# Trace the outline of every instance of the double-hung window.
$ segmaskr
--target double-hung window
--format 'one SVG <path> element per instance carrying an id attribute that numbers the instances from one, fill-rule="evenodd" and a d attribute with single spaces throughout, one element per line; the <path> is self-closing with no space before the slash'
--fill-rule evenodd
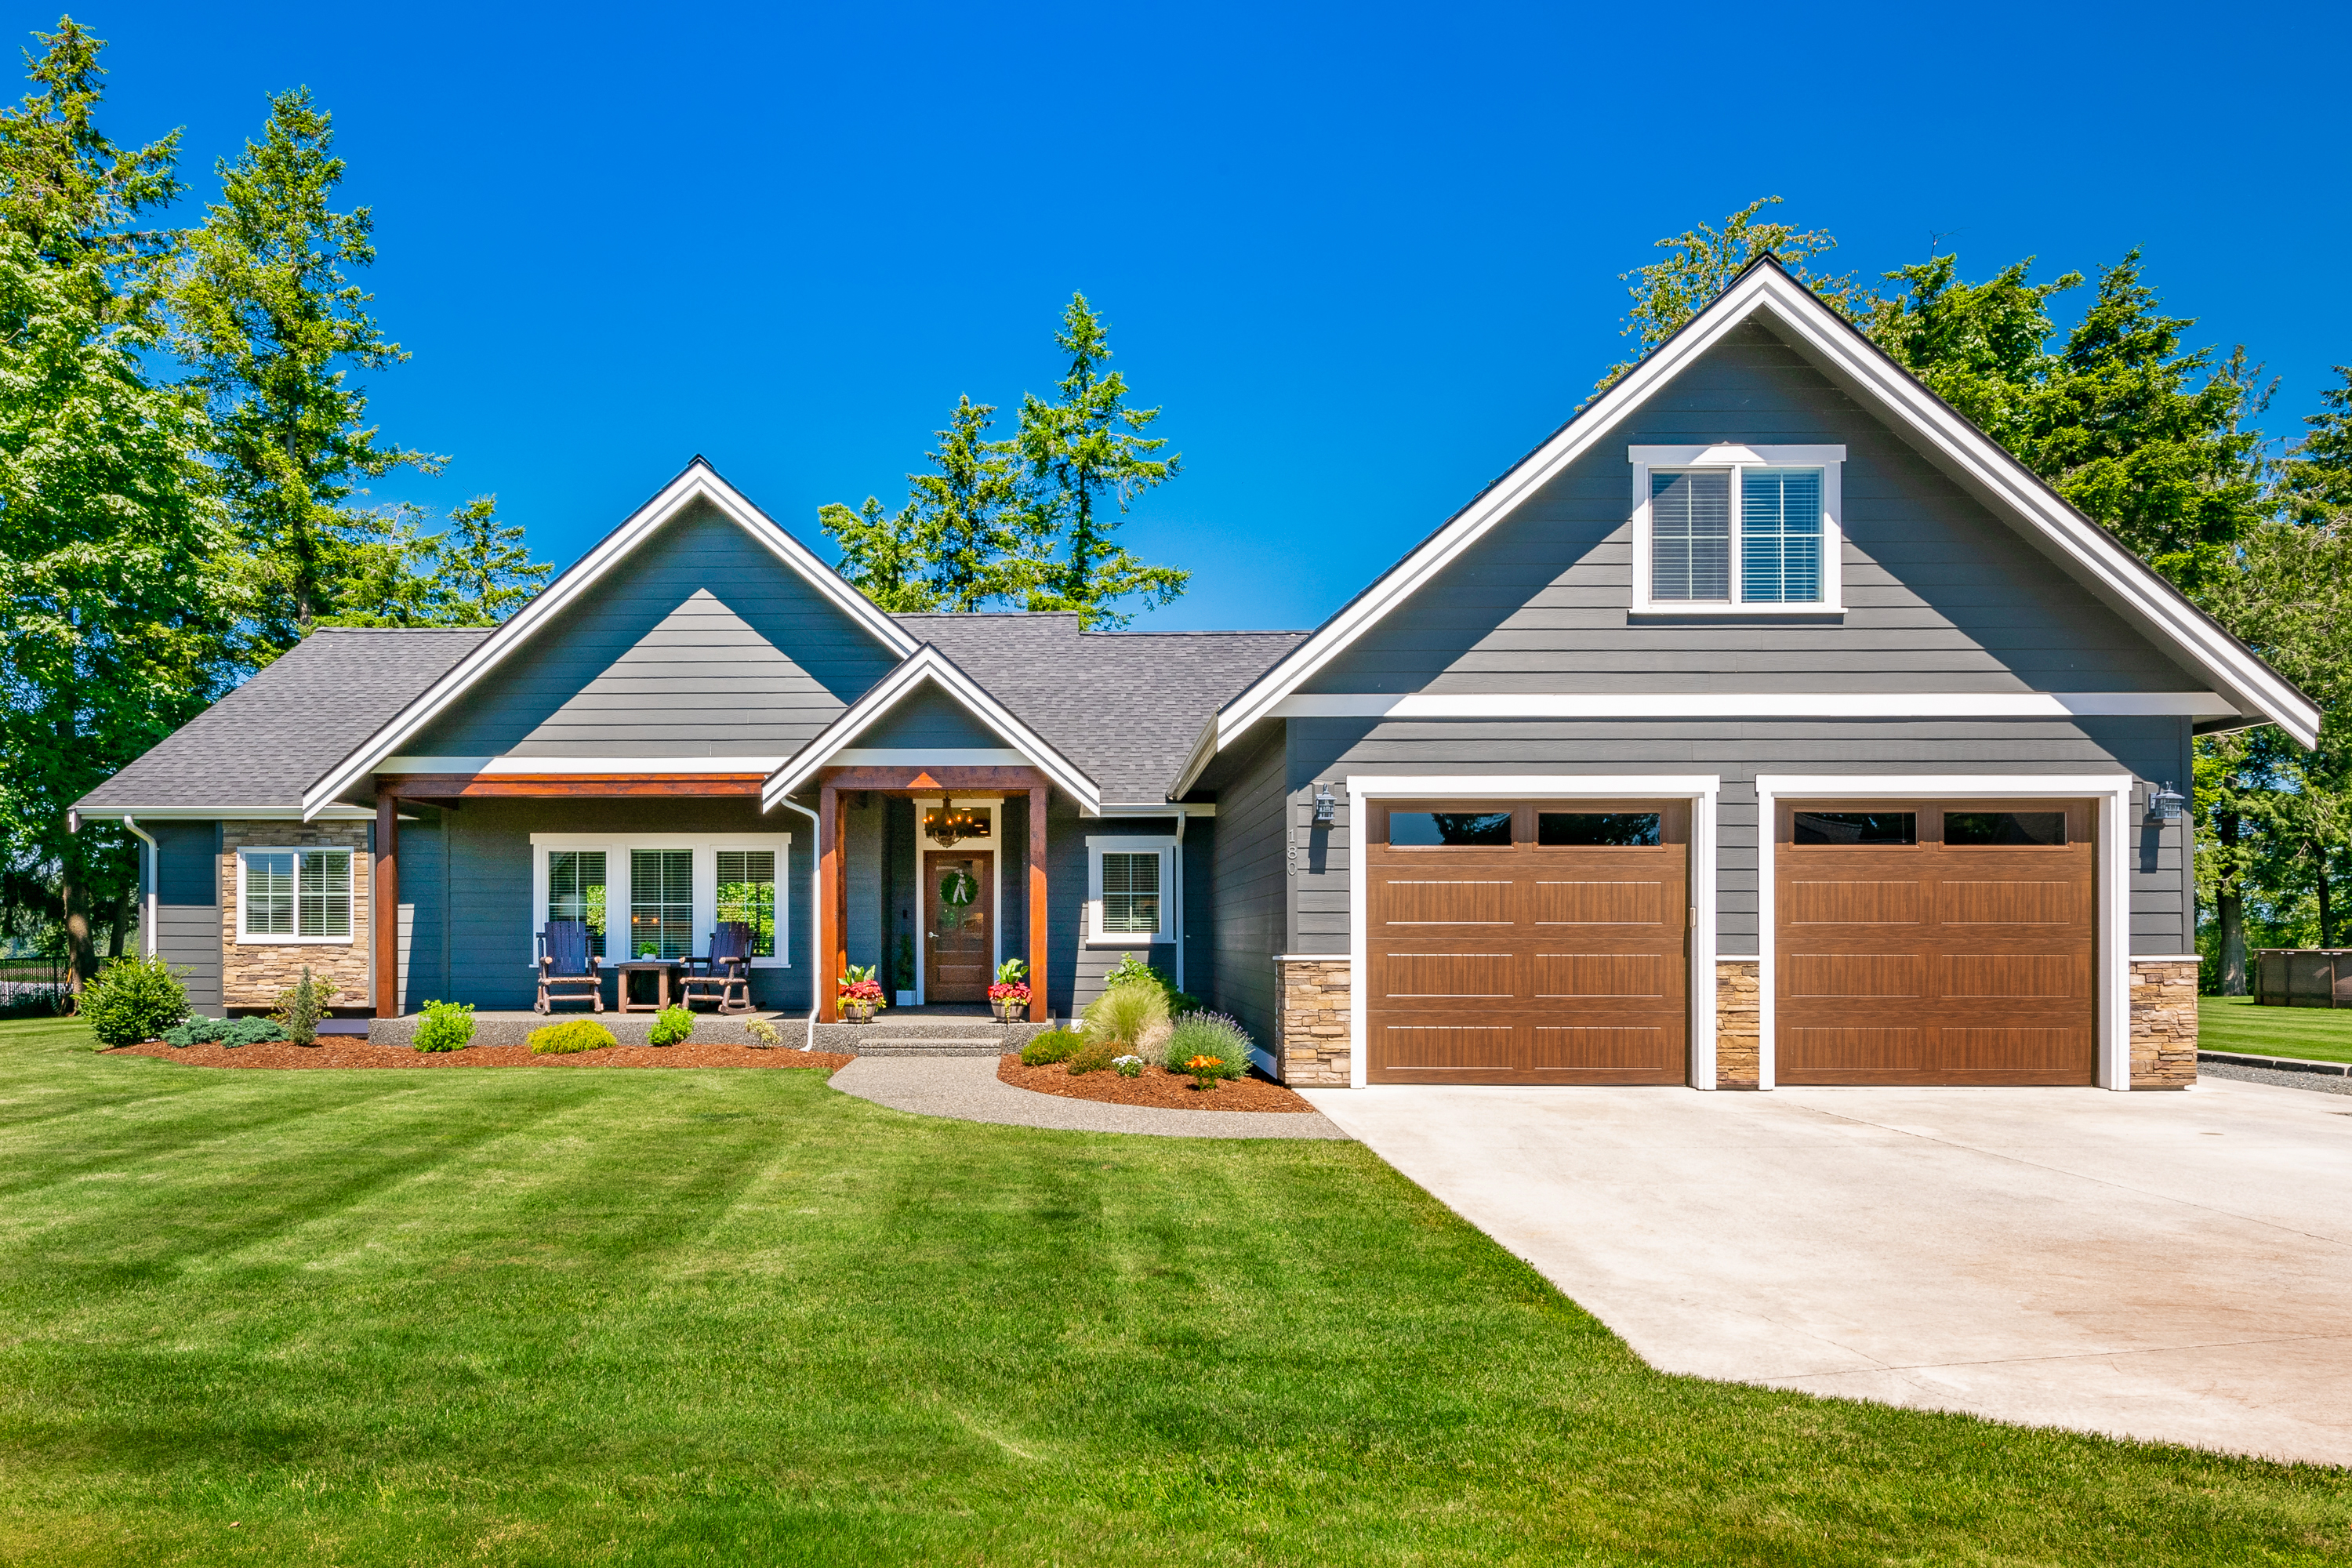
<path id="1" fill-rule="evenodd" d="M 242 942 L 349 942 L 352 936 L 352 851 L 346 849 L 248 848 L 238 850 L 240 875 L 238 934 Z"/>
<path id="2" fill-rule="evenodd" d="M 1702 447 L 1635 447 L 1628 449 L 1634 477 L 1634 613 L 1828 613 L 1843 609 L 1839 568 L 1842 447 L 1790 447 L 1718 445 Z"/>

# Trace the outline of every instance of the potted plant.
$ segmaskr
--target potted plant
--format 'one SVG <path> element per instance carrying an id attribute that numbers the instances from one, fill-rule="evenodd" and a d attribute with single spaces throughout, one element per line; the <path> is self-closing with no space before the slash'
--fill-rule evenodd
<path id="1" fill-rule="evenodd" d="M 1022 960 L 1013 957 L 1000 963 L 996 971 L 996 982 L 989 987 L 988 995 L 996 1021 L 1008 1024 L 1019 1021 L 1027 1011 L 1031 994 L 1026 980 L 1027 964 Z"/>
<path id="2" fill-rule="evenodd" d="M 877 1010 L 886 1005 L 882 989 L 875 975 L 875 966 L 848 965 L 838 985 L 838 999 L 843 1016 L 846 1021 L 857 1023 L 871 1022 Z"/>

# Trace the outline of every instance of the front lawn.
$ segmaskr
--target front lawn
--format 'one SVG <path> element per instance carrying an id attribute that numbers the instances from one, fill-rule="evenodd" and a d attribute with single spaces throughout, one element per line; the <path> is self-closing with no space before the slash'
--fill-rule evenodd
<path id="1" fill-rule="evenodd" d="M 0 1025 L 1 1560 L 14 1563 L 1540 1563 L 2115 1564 L 2339 1563 L 2352 1552 L 2352 1479 L 2316 1471 L 1659 1375 L 1528 1270 L 1352 1143 L 1166 1140 L 1026 1131 L 916 1118 L 832 1093 L 816 1071 L 224 1072 L 92 1053 L 70 1025 Z"/>
<path id="2" fill-rule="evenodd" d="M 2203 1049 L 2334 1061 L 2352 1061 L 2352 1009 L 2297 1008 L 2256 1005 L 2251 997 L 2201 996 L 2199 1003 L 2199 1046 Z"/>

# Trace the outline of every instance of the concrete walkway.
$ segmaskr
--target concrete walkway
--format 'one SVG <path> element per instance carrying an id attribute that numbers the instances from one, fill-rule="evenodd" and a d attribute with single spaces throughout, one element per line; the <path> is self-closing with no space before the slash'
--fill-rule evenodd
<path id="1" fill-rule="evenodd" d="M 1765 1094 L 1651 1089 L 1392 1087 L 1307 1092 L 1332 1120 L 1537 1268 L 1663 1370 L 2305 1461 L 2352 1465 L 2352 1109 L 2337 1097 L 2210 1077 L 2191 1092 L 2117 1094 L 2090 1089 L 1786 1089 Z"/>
<path id="2" fill-rule="evenodd" d="M 1045 1129 L 1226 1139 L 1271 1138 L 1346 1140 L 1349 1135 L 1322 1115 L 1312 1113 L 1200 1111 L 1128 1106 L 1060 1097 L 1016 1088 L 997 1079 L 998 1058 L 863 1057 L 832 1074 L 831 1087 L 881 1105 L 922 1115 Z"/>

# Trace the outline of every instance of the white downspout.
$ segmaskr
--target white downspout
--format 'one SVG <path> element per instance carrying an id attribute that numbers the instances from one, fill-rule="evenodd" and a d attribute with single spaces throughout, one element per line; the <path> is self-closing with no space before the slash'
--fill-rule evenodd
<path id="1" fill-rule="evenodd" d="M 1173 864 L 1173 886 L 1171 889 L 1171 909 L 1175 943 L 1174 979 L 1177 991 L 1181 992 L 1185 989 L 1185 914 L 1183 902 L 1185 833 L 1188 818 L 1185 807 L 1179 804 L 1175 808 L 1175 852 L 1171 858 Z"/>
<path id="2" fill-rule="evenodd" d="M 811 897 L 812 1005 L 807 1018 L 803 1051 L 814 1050 L 814 1031 L 821 1007 L 821 984 L 824 978 L 819 952 L 823 917 L 821 868 L 823 847 L 819 842 L 821 825 L 817 813 L 782 797 L 776 804 L 803 815 L 811 822 Z"/>
<path id="3" fill-rule="evenodd" d="M 121 816 L 122 825 L 142 842 L 141 896 L 141 946 L 143 956 L 151 959 L 156 956 L 158 941 L 156 924 L 160 851 L 157 842 L 137 825 L 132 816 L 126 814 Z"/>

